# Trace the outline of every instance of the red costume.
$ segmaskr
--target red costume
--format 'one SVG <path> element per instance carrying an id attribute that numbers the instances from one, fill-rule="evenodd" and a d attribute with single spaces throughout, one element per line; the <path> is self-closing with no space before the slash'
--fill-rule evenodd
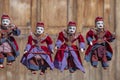
<path id="1" fill-rule="evenodd" d="M 85 56 L 85 60 L 92 63 L 90 64 L 95 67 L 97 67 L 98 63 L 98 61 L 101 61 L 102 65 L 103 68 L 104 66 L 105 70 L 107 66 L 108 68 L 108 60 L 109 62 L 112 58 L 113 53 L 112 49 L 109 44 L 109 42 L 112 42 L 115 38 L 116 37 L 112 34 L 111 33 L 110 31 L 103 29 L 105 28 L 100 28 L 102 27 L 104 26 L 100 25 L 102 26 L 99 26 L 99 24 L 98 25 L 99 28 L 93 29 L 91 29 L 87 32 L 86 39 L 89 45 L 86 51 Z M 97 17 L 95 21 L 97 24 L 97 22 L 99 23 L 99 20 L 101 22 L 102 22 L 103 25 L 103 19 L 101 17 Z"/>
<path id="2" fill-rule="evenodd" d="M 21 62 L 23 65 L 24 65 L 33 72 L 34 71 L 41 70 L 41 71 L 40 75 L 41 74 L 45 73 L 46 68 L 49 67 L 52 69 L 54 68 L 54 66 L 52 60 L 51 54 L 53 51 L 53 47 L 52 42 L 53 44 L 52 40 L 49 35 L 45 34 L 46 33 L 41 33 L 41 31 L 42 28 L 41 27 L 45 27 L 44 26 L 43 23 L 37 23 L 37 27 L 40 27 L 40 28 L 41 29 L 37 31 L 35 32 L 39 32 L 37 33 L 34 33 L 30 35 L 29 34 L 28 41 L 28 42 L 26 46 L 25 51 L 26 52 L 23 56 Z M 40 33 L 41 34 L 37 34 L 39 33 Z"/>
<path id="3" fill-rule="evenodd" d="M 20 34 L 20 30 L 13 24 L 11 24 L 10 19 L 11 18 L 7 15 L 2 15 L 1 19 L 0 32 L 0 36 L 1 34 L 0 39 L 0 68 L 2 68 L 4 67 L 3 64 L 5 56 L 7 59 L 7 64 L 10 65 L 11 65 L 14 60 L 15 62 L 16 57 L 19 55 L 19 51 L 17 43 L 15 39 L 14 40 L 14 36 L 19 36 Z"/>
<path id="4" fill-rule="evenodd" d="M 54 63 L 56 68 L 57 68 L 62 71 L 65 69 L 69 69 L 70 71 L 71 72 L 76 71 L 74 70 L 79 69 L 83 72 L 85 72 L 84 69 L 84 67 L 83 67 L 79 52 L 80 49 L 82 49 L 80 48 L 85 49 L 84 39 L 82 35 L 80 34 L 76 35 L 78 34 L 70 34 L 65 30 L 61 32 L 60 32 L 56 43 L 56 47 L 58 48 L 55 58 L 55 62 Z M 68 27 L 71 26 L 75 26 L 77 25 L 73 22 L 69 22 Z M 77 42 L 78 40 L 78 46 L 79 46 L 78 48 L 76 44 Z"/>

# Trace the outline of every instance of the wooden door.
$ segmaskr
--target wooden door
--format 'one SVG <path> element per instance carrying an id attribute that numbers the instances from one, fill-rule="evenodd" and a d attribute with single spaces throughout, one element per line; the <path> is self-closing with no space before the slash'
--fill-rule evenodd
<path id="1" fill-rule="evenodd" d="M 56 36 L 60 31 L 66 28 L 68 22 L 71 21 L 75 21 L 77 24 L 77 32 L 81 32 L 85 38 L 85 36 L 86 32 L 95 25 L 94 21 L 97 16 L 102 16 L 104 19 L 106 28 L 111 31 L 114 31 L 115 29 L 114 24 L 115 26 L 115 1 L 117 0 L 0 0 L 0 16 L 4 13 L 9 15 L 11 18 L 12 22 L 20 28 L 22 32 L 22 35 L 16 39 L 19 45 L 21 55 L 16 59 L 16 62 L 10 67 L 5 67 L 5 69 L 1 70 L 0 71 L 0 80 L 114 80 L 118 78 L 118 74 L 116 77 L 115 73 L 119 72 L 117 71 L 119 64 L 115 61 L 119 61 L 119 55 L 118 57 L 116 53 L 113 57 L 113 59 L 108 70 L 103 70 L 100 65 L 99 65 L 97 69 L 94 69 L 88 62 L 87 64 L 85 60 L 84 62 L 84 53 L 82 54 L 81 55 L 84 67 L 85 67 L 86 71 L 86 73 L 84 74 L 80 71 L 76 71 L 76 72 L 72 74 L 67 71 L 65 71 L 62 73 L 55 69 L 54 71 L 50 71 L 48 68 L 46 75 L 40 76 L 39 73 L 39 71 L 37 75 L 32 75 L 20 62 L 25 46 L 25 45 L 27 42 L 27 35 L 28 37 L 30 31 L 34 31 L 36 27 L 36 23 L 39 21 L 40 21 L 44 22 L 45 26 L 45 32 L 49 34 L 54 38 L 52 39 L 56 40 L 57 37 Z M 112 46 L 115 51 L 115 47 L 114 45 Z M 115 56 L 117 56 L 117 59 L 115 59 Z M 54 55 L 51 56 L 54 57 Z M 116 65 L 116 63 L 117 64 L 117 68 Z"/>

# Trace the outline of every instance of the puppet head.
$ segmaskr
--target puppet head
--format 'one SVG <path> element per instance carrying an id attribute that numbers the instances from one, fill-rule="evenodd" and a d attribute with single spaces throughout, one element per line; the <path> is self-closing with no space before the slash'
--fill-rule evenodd
<path id="1" fill-rule="evenodd" d="M 96 17 L 95 22 L 95 26 L 100 29 L 103 29 L 104 28 L 104 24 L 103 19 L 102 17 Z"/>
<path id="2" fill-rule="evenodd" d="M 67 30 L 67 32 L 70 34 L 74 34 L 76 31 L 76 23 L 71 21 L 68 23 Z"/>
<path id="3" fill-rule="evenodd" d="M 44 31 L 44 23 L 40 22 L 37 22 L 36 27 L 36 33 L 38 34 L 42 34 Z"/>
<path id="4" fill-rule="evenodd" d="M 10 17 L 7 15 L 2 15 L 1 19 L 1 23 L 3 27 L 4 25 L 6 27 L 10 25 Z"/>

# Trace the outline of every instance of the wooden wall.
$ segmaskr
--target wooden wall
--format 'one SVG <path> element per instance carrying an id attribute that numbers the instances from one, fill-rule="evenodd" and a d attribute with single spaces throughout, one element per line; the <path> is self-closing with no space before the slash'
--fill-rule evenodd
<path id="1" fill-rule="evenodd" d="M 120 1 L 118 0 L 0 0 L 0 16 L 3 14 L 8 14 L 11 18 L 12 22 L 18 26 L 21 30 L 22 32 L 21 36 L 17 37 L 16 38 L 17 42 L 18 42 L 21 54 L 20 55 L 12 66 L 7 66 L 2 70 L 0 70 L 0 80 L 119 80 L 120 78 L 119 73 L 120 75 L 120 71 L 119 67 L 120 65 L 119 52 L 120 38 L 119 34 L 120 30 L 118 26 L 120 25 L 120 5 L 119 7 Z M 84 67 L 85 67 L 86 71 L 85 75 L 80 71 L 76 71 L 76 72 L 72 74 L 67 71 L 65 71 L 62 73 L 57 70 L 51 71 L 48 68 L 46 75 L 41 76 L 39 73 L 36 75 L 31 74 L 20 62 L 27 39 L 27 35 L 28 35 L 30 31 L 34 31 L 35 30 L 35 26 L 37 21 L 43 21 L 45 24 L 45 31 L 50 34 L 53 38 L 53 40 L 56 40 L 56 36 L 61 29 L 62 31 L 65 27 L 66 29 L 67 22 L 72 20 L 77 22 L 77 26 L 78 30 L 77 31 L 82 33 L 84 37 L 89 28 L 94 27 L 94 20 L 96 16 L 101 16 L 104 18 L 105 24 L 105 28 L 113 32 L 116 32 L 116 36 L 117 38 L 115 42 L 111 43 L 114 53 L 113 58 L 108 69 L 104 70 L 102 69 L 100 63 L 97 69 L 94 68 L 90 66 L 90 64 L 85 61 L 84 60 L 84 53 L 82 54 L 81 55 Z"/>

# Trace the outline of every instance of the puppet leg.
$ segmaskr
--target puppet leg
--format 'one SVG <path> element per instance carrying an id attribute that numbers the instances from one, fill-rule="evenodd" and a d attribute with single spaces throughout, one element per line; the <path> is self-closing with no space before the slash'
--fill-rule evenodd
<path id="1" fill-rule="evenodd" d="M 98 57 L 99 57 L 103 68 L 106 69 L 106 67 L 108 67 L 107 59 L 106 55 L 106 51 L 105 46 L 101 46 L 98 50 Z"/>
<path id="2" fill-rule="evenodd" d="M 6 52 L 7 58 L 7 65 L 11 65 L 14 60 L 15 62 L 15 57 L 14 57 L 12 52 L 8 52 L 7 54 Z"/>
<path id="3" fill-rule="evenodd" d="M 94 50 L 94 52 L 92 54 L 91 62 L 92 66 L 97 67 L 98 63 L 98 61 L 97 50 Z"/>
<path id="4" fill-rule="evenodd" d="M 105 50 L 102 58 L 102 62 L 100 63 L 102 63 L 102 67 L 105 69 L 109 66 L 107 61 L 106 52 Z"/>
<path id="5" fill-rule="evenodd" d="M 3 53 L 0 53 L 0 68 L 4 68 L 3 61 L 4 63 L 4 57 Z"/>
<path id="6" fill-rule="evenodd" d="M 68 67 L 70 72 L 72 73 L 76 71 L 76 69 L 75 65 L 73 61 L 73 57 L 70 55 L 68 58 Z"/>
<path id="7" fill-rule="evenodd" d="M 45 72 L 45 62 L 43 58 L 39 55 L 37 55 L 36 56 L 35 55 L 36 61 L 38 65 L 41 70 L 40 75 L 43 75 Z"/>
<path id="8" fill-rule="evenodd" d="M 34 56 L 33 58 L 29 60 L 30 65 L 29 66 L 30 71 L 31 69 L 32 74 L 36 74 L 36 71 L 39 70 L 39 66 L 37 65 L 39 65 L 37 60 Z"/>
<path id="9" fill-rule="evenodd" d="M 43 75 L 44 74 L 46 69 L 45 62 L 43 59 L 40 59 L 41 65 L 41 70 L 40 75 Z"/>

